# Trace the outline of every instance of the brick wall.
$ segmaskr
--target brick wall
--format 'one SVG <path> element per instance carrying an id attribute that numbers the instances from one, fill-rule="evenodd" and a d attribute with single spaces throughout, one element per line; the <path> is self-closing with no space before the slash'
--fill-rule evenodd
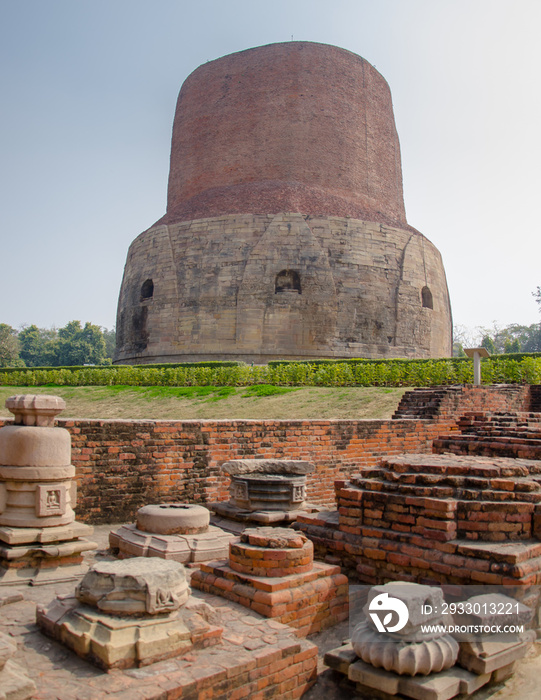
<path id="1" fill-rule="evenodd" d="M 325 420 L 147 421 L 60 419 L 57 424 L 70 430 L 72 438 L 72 462 L 76 468 L 78 485 L 77 518 L 88 523 L 121 522 L 132 520 L 137 509 L 149 503 L 176 501 L 203 503 L 228 499 L 229 478 L 221 474 L 220 465 L 230 459 L 257 457 L 312 460 L 316 465 L 316 472 L 308 476 L 308 500 L 314 504 L 334 506 L 334 481 L 358 474 L 363 468 L 377 465 L 381 457 L 403 453 L 431 452 L 433 440 L 438 436 L 457 429 L 458 418 L 465 412 L 499 404 L 509 410 L 515 410 L 529 399 L 528 387 L 471 387 L 463 387 L 435 420 Z"/>
<path id="2" fill-rule="evenodd" d="M 311 460 L 318 466 L 316 472 L 308 477 L 308 500 L 312 503 L 334 505 L 334 480 L 358 473 L 362 467 L 375 465 L 381 456 L 406 452 L 429 452 L 434 437 L 455 427 L 453 421 L 435 423 L 430 421 L 342 420 L 210 421 L 158 421 L 72 420 L 58 420 L 59 426 L 68 428 L 72 436 L 72 462 L 76 468 L 79 491 L 77 503 L 77 519 L 89 523 L 121 522 L 133 519 L 136 510 L 143 505 L 154 502 L 181 501 L 204 503 L 228 499 L 229 478 L 221 474 L 220 466 L 225 460 L 252 457 L 266 457 Z"/>

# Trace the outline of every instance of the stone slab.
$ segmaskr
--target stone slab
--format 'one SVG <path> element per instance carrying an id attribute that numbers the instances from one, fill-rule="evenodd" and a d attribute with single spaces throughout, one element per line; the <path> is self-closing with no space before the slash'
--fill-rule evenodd
<path id="1" fill-rule="evenodd" d="M 107 614 L 79 603 L 74 595 L 55 599 L 47 609 L 38 607 L 36 621 L 44 633 L 60 641 L 78 655 L 89 660 L 104 669 L 146 666 L 160 660 L 180 655 L 191 650 L 198 637 L 212 643 L 219 643 L 223 628 L 210 625 L 198 614 L 187 611 L 177 610 L 170 613 L 144 618 L 126 618 Z"/>
<path id="2" fill-rule="evenodd" d="M 0 672 L 0 700 L 27 700 L 33 697 L 37 689 L 35 683 L 25 675 L 22 669 L 13 661 L 9 660 Z"/>
<path id="3" fill-rule="evenodd" d="M 535 631 L 530 631 L 523 634 L 518 641 L 509 643 L 501 642 L 461 642 L 459 649 L 458 663 L 466 669 L 472 672 L 481 674 L 490 673 L 509 665 L 522 658 L 527 654 L 529 648 L 535 641 Z"/>
<path id="4" fill-rule="evenodd" d="M 120 557 L 158 557 L 173 560 L 185 564 L 214 560 L 227 557 L 229 544 L 236 539 L 236 535 L 215 526 L 209 526 L 206 532 L 192 535 L 173 535 L 153 534 L 139 530 L 135 525 L 131 524 L 121 527 L 110 534 L 109 543 L 113 550 L 118 549 Z"/>
<path id="5" fill-rule="evenodd" d="M 16 545 L 7 545 L 0 543 L 0 567 L 9 568 L 10 562 L 19 562 L 19 560 L 30 559 L 37 557 L 52 561 L 56 560 L 60 561 L 62 557 L 70 557 L 77 556 L 84 552 L 93 550 L 97 548 L 96 543 L 81 538 L 68 541 L 47 544 L 37 543 L 31 543 Z"/>
<path id="6" fill-rule="evenodd" d="M 75 521 L 67 525 L 39 528 L 23 528 L 4 526 L 0 526 L 0 542 L 12 545 L 35 543 L 49 544 L 67 541 L 89 536 L 93 533 L 93 527 L 79 522 Z"/>
<path id="7" fill-rule="evenodd" d="M 7 605 L 13 603 L 18 602 L 24 599 L 24 594 L 15 588 L 7 587 L 0 588 L 0 606 Z"/>
<path id="8" fill-rule="evenodd" d="M 476 675 L 456 666 L 446 671 L 425 676 L 400 676 L 394 673 L 372 667 L 359 659 L 349 666 L 348 678 L 366 688 L 380 691 L 391 697 L 397 695 L 403 696 L 417 700 L 448 700 L 460 694 L 471 694 L 490 681 L 490 674 Z"/>
<path id="9" fill-rule="evenodd" d="M 75 581 L 82 577 L 88 571 L 88 565 L 84 563 L 73 564 L 43 568 L 33 567 L 3 569 L 0 565 L 0 590 L 5 586 L 29 585 L 34 586 L 50 585 L 60 583 Z"/>
<path id="10" fill-rule="evenodd" d="M 232 476 L 255 474 L 275 474 L 298 475 L 305 475 L 315 471 L 315 464 L 309 461 L 293 460 L 261 459 L 240 459 L 238 460 L 231 460 L 224 462 L 221 466 L 222 471 Z"/>

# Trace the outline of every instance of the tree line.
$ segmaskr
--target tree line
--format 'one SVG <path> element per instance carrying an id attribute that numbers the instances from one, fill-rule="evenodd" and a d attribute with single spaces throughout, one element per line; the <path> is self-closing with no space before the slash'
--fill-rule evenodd
<path id="1" fill-rule="evenodd" d="M 69 321 L 63 328 L 39 328 L 34 324 L 17 330 L 7 324 L 0 323 L 0 367 L 51 367 L 80 365 L 104 365 L 111 364 L 115 347 L 115 329 L 110 330 L 87 322 L 83 326 L 79 320 Z"/>
<path id="2" fill-rule="evenodd" d="M 474 332 L 463 326 L 454 326 L 454 333 L 453 356 L 458 357 L 465 355 L 463 348 L 482 346 L 491 354 L 501 354 L 525 352 L 541 352 L 541 326 L 538 322 L 528 326 L 517 324 L 511 324 L 500 328 L 495 322 L 491 328 L 485 327 L 477 327 Z M 538 305 L 538 309 L 541 313 L 541 287 L 537 287 L 536 291 L 532 293 Z"/>

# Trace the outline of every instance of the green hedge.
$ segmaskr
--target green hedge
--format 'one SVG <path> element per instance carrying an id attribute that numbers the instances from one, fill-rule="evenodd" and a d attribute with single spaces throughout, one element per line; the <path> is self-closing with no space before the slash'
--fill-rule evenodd
<path id="1" fill-rule="evenodd" d="M 123 367 L 138 367 L 164 369 L 168 369 L 180 367 L 186 368 L 199 367 L 230 367 L 243 365 L 245 363 L 238 361 L 203 361 L 199 362 L 169 363 L 162 363 L 138 365 L 120 365 Z M 55 366 L 31 367 L 25 369 L 33 371 L 67 370 L 72 372 L 82 370 L 86 370 L 90 368 L 96 369 L 111 368 L 110 364 L 106 365 Z M 16 372 L 21 371 L 21 367 L 7 367 L 0 368 L 0 372 Z"/>
<path id="2" fill-rule="evenodd" d="M 18 369 L 0 370 L 0 386 L 32 386 L 55 385 L 78 386 L 106 385 L 157 386 L 246 386 L 260 384 L 280 386 L 431 386 L 473 383 L 473 362 L 467 358 L 444 359 L 406 360 L 367 360 L 300 362 L 277 362 L 262 366 L 251 366 L 240 363 L 187 363 L 176 365 L 153 365 L 90 367 L 76 368 Z M 482 379 L 484 384 L 515 383 L 541 384 L 541 354 L 496 355 L 482 361 Z"/>

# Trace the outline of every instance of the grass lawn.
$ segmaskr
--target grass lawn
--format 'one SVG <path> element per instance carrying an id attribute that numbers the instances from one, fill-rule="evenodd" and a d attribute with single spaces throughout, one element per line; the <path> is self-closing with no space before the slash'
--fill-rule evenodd
<path id="1" fill-rule="evenodd" d="M 6 398 L 12 395 L 28 393 L 57 395 L 63 398 L 67 406 L 61 417 L 91 418 L 162 419 L 295 419 L 314 418 L 387 419 L 391 417 L 406 389 L 402 388 L 368 387 L 278 387 L 266 385 L 258 385 L 247 387 L 149 387 L 115 386 L 68 387 L 60 386 L 34 387 L 0 387 L 0 416 L 12 416 L 4 406 Z"/>

